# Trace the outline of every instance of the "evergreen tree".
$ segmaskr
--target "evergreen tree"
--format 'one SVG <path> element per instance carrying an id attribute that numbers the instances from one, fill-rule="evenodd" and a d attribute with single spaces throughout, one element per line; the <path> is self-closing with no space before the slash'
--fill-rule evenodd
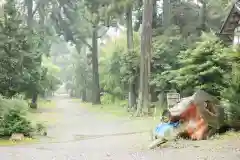
<path id="1" fill-rule="evenodd" d="M 4 6 L 4 16 L 2 20 L 0 20 L 0 69 L 1 67 L 0 74 L 0 86 L 1 94 L 5 96 L 10 97 L 18 93 L 26 93 L 31 94 L 32 89 L 40 87 L 39 84 L 41 77 L 42 70 L 41 65 L 41 55 L 37 49 L 35 48 L 39 41 L 39 37 L 35 35 L 31 42 L 30 42 L 28 37 L 32 35 L 28 31 L 19 17 L 20 14 L 18 12 L 15 5 L 16 4 L 14 0 L 9 0 Z"/>
<path id="2" fill-rule="evenodd" d="M 216 96 L 220 96 L 220 93 L 224 88 L 226 84 L 224 80 L 224 74 L 226 70 L 229 66 L 225 61 L 223 56 L 224 54 L 224 47 L 221 43 L 215 36 L 207 34 L 203 34 L 202 39 L 193 49 L 189 49 L 181 54 L 180 55 L 181 68 L 175 72 L 177 76 L 176 75 L 175 79 L 171 82 L 176 84 L 183 93 L 183 97 L 186 93 L 186 96 L 192 95 L 194 91 L 198 89 L 203 89 L 211 94 Z"/>
<path id="3" fill-rule="evenodd" d="M 225 110 L 228 116 L 229 117 L 227 117 L 230 122 L 233 122 L 237 120 L 240 120 L 240 85 L 240 68 L 239 64 L 235 64 L 233 67 L 231 79 L 229 85 L 229 87 L 224 90 L 223 94 L 223 98 L 225 98 L 229 102 L 228 106 L 225 107 Z"/>

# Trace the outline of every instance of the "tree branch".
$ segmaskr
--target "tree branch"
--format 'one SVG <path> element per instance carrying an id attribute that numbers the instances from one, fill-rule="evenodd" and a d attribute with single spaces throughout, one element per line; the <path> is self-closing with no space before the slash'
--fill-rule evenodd
<path id="1" fill-rule="evenodd" d="M 83 19 L 90 23 L 90 24 L 94 25 L 94 22 L 89 19 L 88 18 L 83 15 L 85 14 L 82 14 Z"/>
<path id="2" fill-rule="evenodd" d="M 34 16 L 39 8 L 40 6 L 40 2 L 38 2 L 34 10 L 33 11 L 32 15 Z"/>
<path id="3" fill-rule="evenodd" d="M 79 32 L 77 32 L 78 37 L 80 41 L 86 45 L 90 50 L 92 50 L 92 46 L 86 41 L 85 37 L 81 37 Z M 67 9 L 66 7 L 63 7 L 64 12 L 67 18 L 71 21 L 73 21 L 72 17 L 68 14 L 70 14 Z"/>
<path id="4" fill-rule="evenodd" d="M 80 36 L 80 34 L 81 33 L 77 32 L 77 38 L 91 50 L 92 50 L 92 46 L 86 41 L 85 37 Z M 64 13 L 69 20 L 72 21 L 73 21 L 72 17 L 71 17 L 69 12 L 67 8 L 64 6 L 62 6 Z"/>
<path id="5" fill-rule="evenodd" d="M 109 26 L 106 31 L 101 35 L 96 38 L 102 38 L 109 30 Z"/>
<path id="6" fill-rule="evenodd" d="M 93 49 L 91 45 L 87 42 L 85 37 L 78 36 L 78 39 L 84 44 L 92 51 L 92 49 Z"/>

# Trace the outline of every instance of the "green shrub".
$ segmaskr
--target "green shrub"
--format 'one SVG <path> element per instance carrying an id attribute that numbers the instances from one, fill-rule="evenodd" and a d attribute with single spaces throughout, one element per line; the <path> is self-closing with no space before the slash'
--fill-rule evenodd
<path id="1" fill-rule="evenodd" d="M 224 106 L 225 112 L 227 115 L 227 120 L 234 123 L 236 121 L 240 120 L 240 65 L 235 64 L 233 67 L 231 77 L 229 81 L 228 88 L 225 89 L 222 94 L 223 97 L 226 101 Z"/>
<path id="2" fill-rule="evenodd" d="M 101 95 L 101 100 L 102 104 L 111 104 L 115 102 L 115 97 L 112 95 L 107 93 L 105 94 L 102 96 Z"/>
<path id="3" fill-rule="evenodd" d="M 30 134 L 31 133 L 35 131 L 34 127 L 35 128 L 27 118 L 27 108 L 28 106 L 26 102 L 22 100 L 18 99 L 6 99 L 2 97 L 0 97 L 0 136 L 11 136 L 12 133 L 21 133 L 25 135 L 25 136 L 29 136 Z"/>

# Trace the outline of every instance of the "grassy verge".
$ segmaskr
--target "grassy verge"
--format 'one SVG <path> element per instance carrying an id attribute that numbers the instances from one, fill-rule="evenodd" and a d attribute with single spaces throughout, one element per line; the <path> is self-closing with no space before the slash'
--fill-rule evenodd
<path id="1" fill-rule="evenodd" d="M 220 135 L 218 134 L 212 137 L 211 139 L 214 140 L 227 140 L 236 139 L 240 139 L 240 132 L 230 131 L 229 131 L 225 133 Z"/>
<path id="2" fill-rule="evenodd" d="M 56 102 L 51 100 L 46 100 L 40 99 L 38 102 L 39 109 L 40 108 L 55 108 L 56 106 Z"/>
<path id="3" fill-rule="evenodd" d="M 52 110 L 53 109 L 56 107 L 56 103 L 55 101 L 39 100 L 38 104 L 38 108 L 37 110 L 33 109 L 29 109 L 29 113 L 28 115 L 29 119 L 31 119 L 38 122 L 42 122 L 43 124 L 47 126 L 56 124 L 60 117 L 60 115 Z"/>
<path id="4" fill-rule="evenodd" d="M 125 117 L 130 115 L 130 113 L 126 111 L 126 107 L 125 109 L 124 107 L 119 105 L 120 104 L 114 104 L 98 105 L 93 105 L 90 103 L 81 103 L 79 104 L 83 107 L 86 107 L 88 110 L 92 112 L 105 113 L 120 117 Z"/>
<path id="5" fill-rule="evenodd" d="M 29 109 L 29 111 L 27 115 L 28 119 L 30 119 L 34 125 L 34 123 L 43 123 L 46 127 L 52 125 L 56 124 L 59 119 L 60 119 L 60 115 L 58 113 L 50 111 L 57 106 L 55 101 L 39 100 L 38 105 L 38 109 Z M 40 140 L 36 138 L 29 138 L 25 137 L 24 140 L 17 142 L 10 141 L 9 138 L 0 138 L 0 146 L 11 146 L 25 144 L 29 144 L 36 143 Z"/>
<path id="6" fill-rule="evenodd" d="M 160 107 L 157 107 L 156 111 L 155 111 L 153 116 L 138 117 L 134 117 L 132 112 L 128 112 L 126 108 L 123 104 L 127 104 L 125 102 L 121 102 L 113 104 L 95 105 L 90 104 L 92 103 L 83 103 L 78 99 L 73 99 L 73 101 L 79 103 L 81 107 L 83 107 L 87 109 L 87 110 L 91 112 L 96 113 L 96 117 L 97 115 L 99 119 L 108 121 L 115 120 L 121 118 L 132 121 L 134 126 L 131 127 L 144 128 L 152 128 L 156 126 L 159 122 L 160 120 L 160 116 L 162 112 L 162 108 L 161 110 Z"/>
<path id="7" fill-rule="evenodd" d="M 93 105 L 90 103 L 83 103 L 78 99 L 74 99 L 71 101 L 78 102 L 79 102 L 81 107 L 86 107 L 89 111 L 101 113 L 105 113 L 113 115 L 120 117 L 132 116 L 130 115 L 134 114 L 132 112 L 128 112 L 125 106 L 126 106 L 127 103 L 123 101 L 124 102 L 121 102 L 113 104 L 94 105 Z M 156 117 L 158 120 L 160 116 L 161 115 L 163 110 L 159 108 L 158 106 L 154 112 L 154 115 L 150 117 Z M 142 118 L 146 118 L 148 117 L 144 117 Z"/>
<path id="8" fill-rule="evenodd" d="M 38 122 L 42 123 L 46 126 L 50 126 L 56 124 L 60 118 L 60 115 L 56 113 L 52 112 L 48 113 L 49 112 L 31 112 L 28 114 L 28 118 L 33 120 L 34 122 Z"/>
<path id="9" fill-rule="evenodd" d="M 11 146 L 18 145 L 31 144 L 36 143 L 39 141 L 36 139 L 28 138 L 24 138 L 24 140 L 18 142 L 14 142 L 8 139 L 0 139 L 0 146 Z"/>

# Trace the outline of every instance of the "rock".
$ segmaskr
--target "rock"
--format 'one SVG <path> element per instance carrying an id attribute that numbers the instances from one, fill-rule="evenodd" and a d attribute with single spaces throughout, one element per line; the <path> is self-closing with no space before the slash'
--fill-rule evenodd
<path id="1" fill-rule="evenodd" d="M 43 133 L 43 136 L 47 136 L 47 132 L 45 130 Z"/>
<path id="2" fill-rule="evenodd" d="M 11 141 L 20 141 L 24 140 L 24 135 L 21 133 L 13 133 L 10 138 Z"/>
<path id="3" fill-rule="evenodd" d="M 37 104 L 33 103 L 31 103 L 29 104 L 30 108 L 35 109 L 37 109 Z"/>

